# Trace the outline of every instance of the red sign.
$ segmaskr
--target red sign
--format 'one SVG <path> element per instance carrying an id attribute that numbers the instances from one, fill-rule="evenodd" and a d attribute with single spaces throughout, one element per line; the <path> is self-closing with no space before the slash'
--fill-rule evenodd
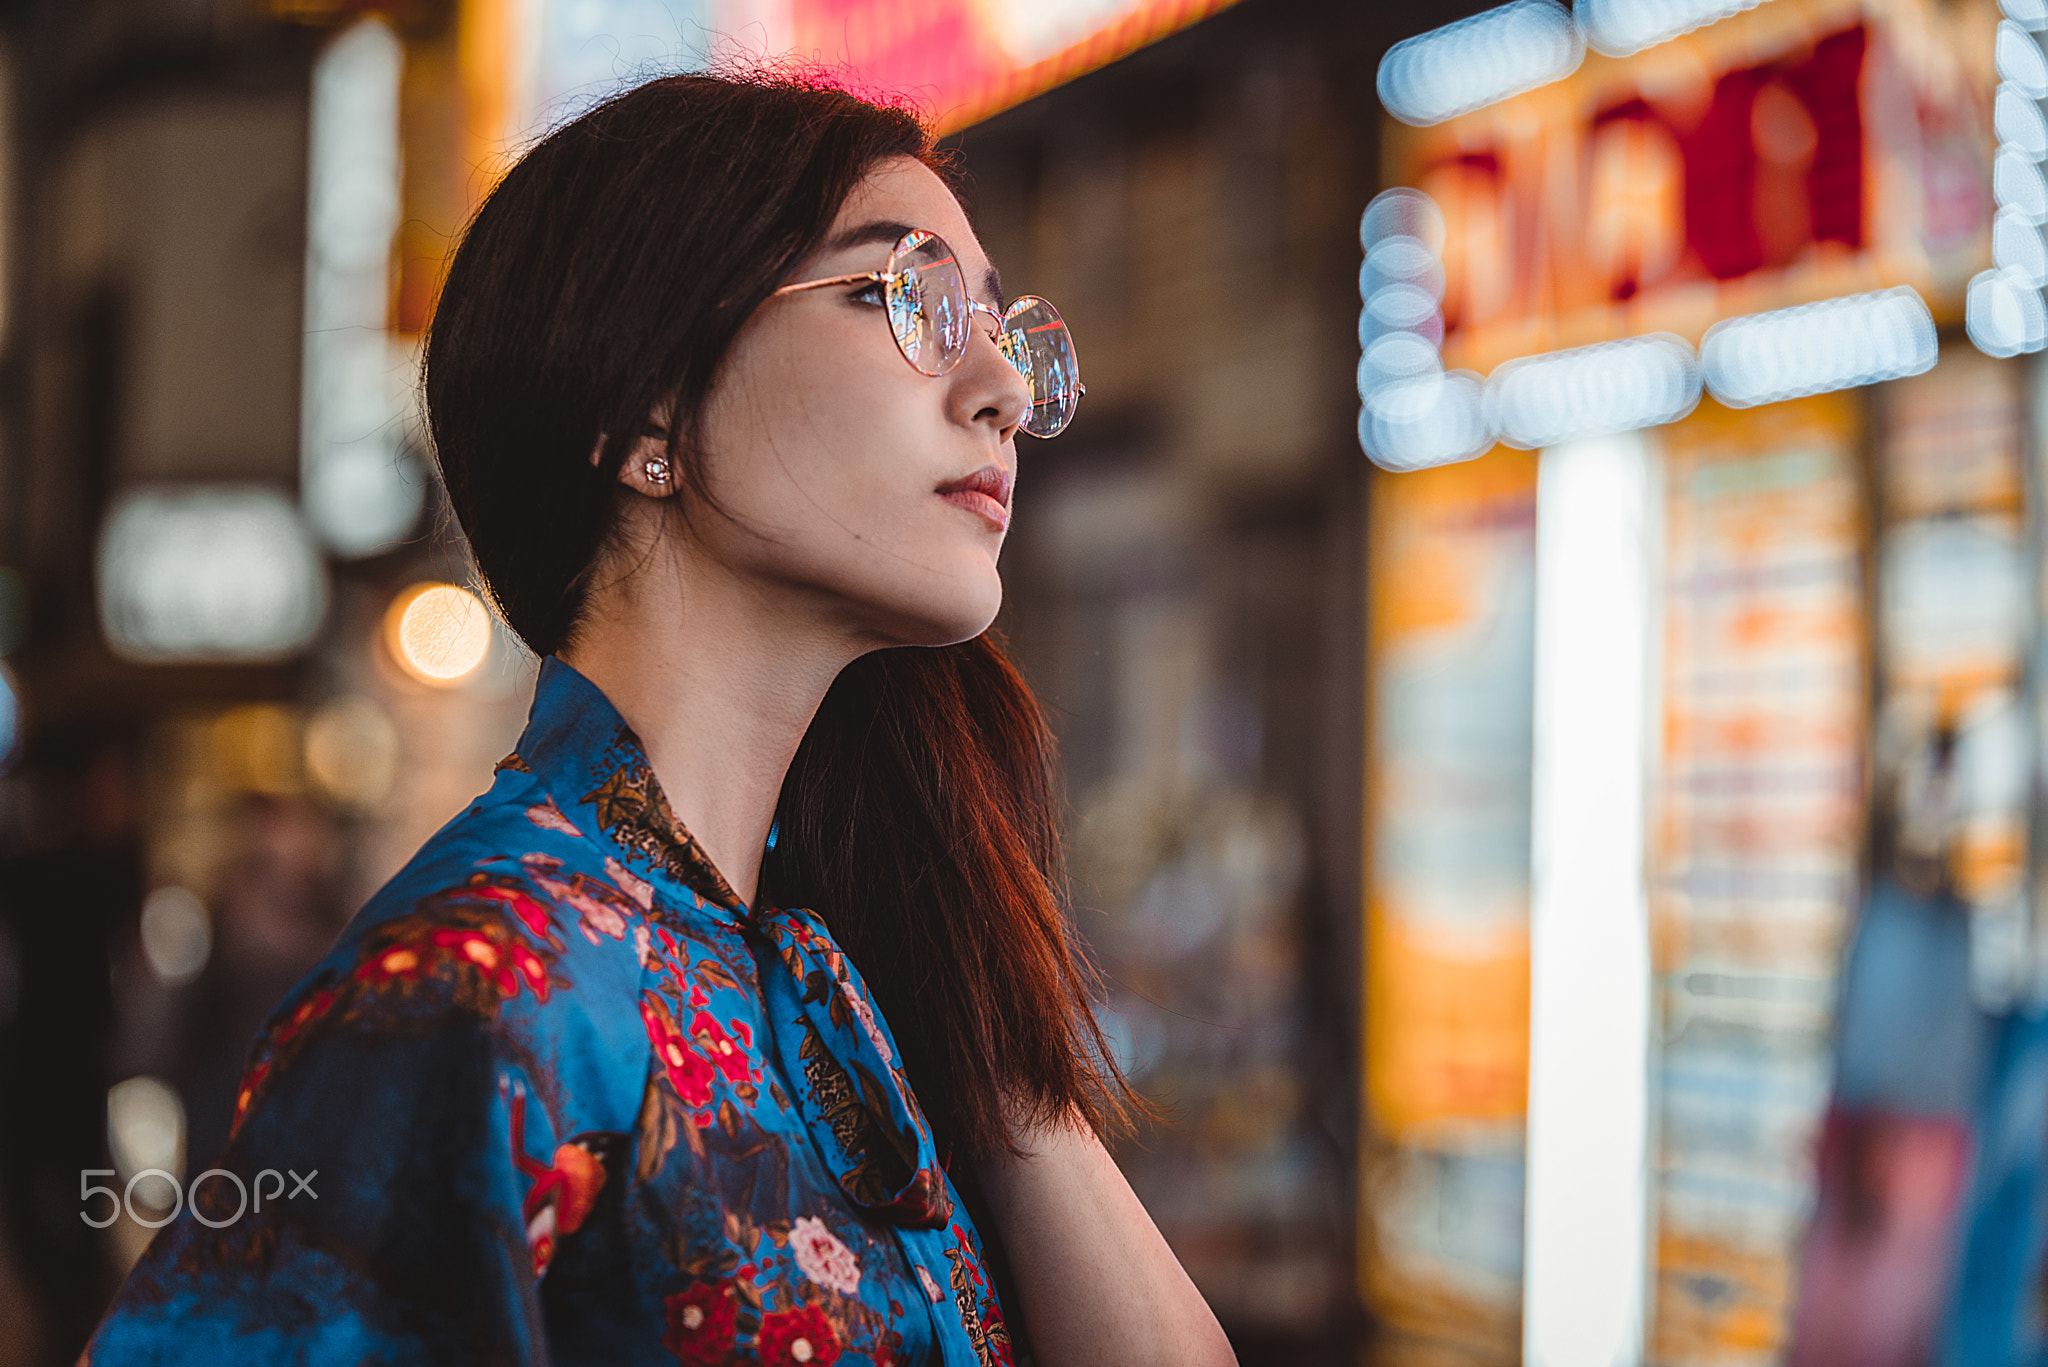
<path id="1" fill-rule="evenodd" d="M 1574 77 L 1428 129 L 1391 128 L 1386 162 L 1389 182 L 1423 189 L 1445 212 L 1444 363 L 1486 371 L 1512 357 L 1657 330 L 1694 339 L 1719 318 L 1902 284 L 1916 287 L 1938 314 L 1955 311 L 1968 276 L 1988 263 L 1989 189 L 1988 82 L 1957 54 L 1990 49 L 1989 35 L 1906 24 L 1912 5 L 1780 2 L 1621 61 L 1590 56 Z"/>

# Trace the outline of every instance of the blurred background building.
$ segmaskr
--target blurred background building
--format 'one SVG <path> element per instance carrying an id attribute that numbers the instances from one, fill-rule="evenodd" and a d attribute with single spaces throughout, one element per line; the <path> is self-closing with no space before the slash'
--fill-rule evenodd
<path id="1" fill-rule="evenodd" d="M 1516 0 L 1507 6 L 1224 0 L 17 0 L 0 6 L 0 1365 L 69 1362 L 175 1192 L 221 1145 L 245 1049 L 267 1012 L 376 885 L 478 790 L 521 727 L 534 666 L 476 598 L 417 424 L 416 352 L 454 233 L 520 147 L 621 84 L 736 53 L 796 54 L 922 103 L 961 152 L 978 231 L 1014 287 L 1060 300 L 1084 356 L 1091 399 L 1057 443 L 1024 445 L 1003 625 L 1062 733 L 1082 923 L 1109 969 L 1116 1048 L 1171 1119 L 1117 1156 L 1249 1364 L 2027 1363 L 2042 1355 L 2048 1129 L 2048 925 L 2041 902 L 2044 424 L 2048 7 L 2017 0 Z M 126 1197 L 81 1199 L 88 1168 Z"/>

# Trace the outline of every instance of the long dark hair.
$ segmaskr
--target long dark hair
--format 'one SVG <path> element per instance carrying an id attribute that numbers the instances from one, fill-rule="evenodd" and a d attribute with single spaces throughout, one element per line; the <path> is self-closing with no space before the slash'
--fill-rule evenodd
<path id="1" fill-rule="evenodd" d="M 824 239 L 845 197 L 879 161 L 905 155 L 949 173 L 926 127 L 908 110 L 875 105 L 808 76 L 681 76 L 659 79 L 616 96 L 550 134 L 513 167 L 475 215 L 454 256 L 429 333 L 424 380 L 430 430 L 448 493 L 486 585 L 511 627 L 540 655 L 572 640 L 587 598 L 587 578 L 613 528 L 618 471 L 657 405 L 670 404 L 667 445 L 683 486 L 704 500 L 701 459 L 691 440 L 718 368 L 747 318 Z M 1042 1122 L 1076 1112 L 1103 1134 L 1121 1130 L 1142 1106 L 1117 1069 L 1091 1008 L 1099 983 L 1067 917 L 1055 745 L 1038 703 L 995 639 L 985 634 L 958 646 L 874 651 L 841 672 L 803 738 L 779 797 L 780 840 L 763 868 L 763 899 L 817 909 L 863 972 L 891 1024 L 911 1078 L 943 1148 L 982 1156 L 1014 1145 L 1004 1104 Z"/>

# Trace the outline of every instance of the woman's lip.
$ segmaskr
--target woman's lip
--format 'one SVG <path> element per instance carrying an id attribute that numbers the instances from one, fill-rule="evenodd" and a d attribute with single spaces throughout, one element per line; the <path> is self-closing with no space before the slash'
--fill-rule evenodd
<path id="1" fill-rule="evenodd" d="M 999 531 L 1006 531 L 1010 520 L 1009 510 L 994 497 L 975 489 L 958 489 L 940 494 L 945 500 L 980 516 Z"/>

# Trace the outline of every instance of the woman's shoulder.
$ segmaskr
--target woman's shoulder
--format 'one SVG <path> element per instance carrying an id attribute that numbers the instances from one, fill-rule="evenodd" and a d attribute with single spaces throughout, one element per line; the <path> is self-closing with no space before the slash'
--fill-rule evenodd
<path id="1" fill-rule="evenodd" d="M 486 1049 L 515 1056 L 525 1068 L 552 1073 L 564 1068 L 585 1078 L 607 1070 L 591 1061 L 612 1059 L 622 1102 L 641 1084 L 628 1044 L 643 1032 L 638 1009 L 648 917 L 659 914 L 652 885 L 583 839 L 549 799 L 530 784 L 501 782 L 434 835 L 353 917 L 333 947 L 281 1002 L 255 1043 L 237 1100 L 235 1127 L 283 1073 L 324 1043 L 374 1036 L 415 1039 L 454 1032 L 478 1036 Z"/>

